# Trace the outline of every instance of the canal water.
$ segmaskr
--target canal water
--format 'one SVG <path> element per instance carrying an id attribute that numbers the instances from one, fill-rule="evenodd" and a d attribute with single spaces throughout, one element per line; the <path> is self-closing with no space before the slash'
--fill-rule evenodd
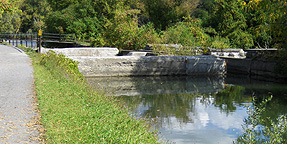
<path id="1" fill-rule="evenodd" d="M 33 48 L 37 47 L 37 41 L 35 40 L 10 40 L 10 44 L 14 46 L 23 45 L 25 45 L 27 47 L 33 47 Z M 7 40 L 4 42 L 9 43 L 9 41 Z"/>
<path id="2" fill-rule="evenodd" d="M 117 77 L 95 78 L 88 78 L 87 81 L 98 88 L 106 90 L 108 95 L 115 96 L 125 102 L 123 103 L 131 109 L 131 115 L 138 117 L 148 117 L 158 130 L 162 141 L 167 142 L 174 142 L 180 144 L 192 143 L 201 144 L 232 144 L 243 132 L 242 126 L 244 123 L 244 119 L 248 118 L 247 109 L 248 106 L 253 106 L 252 97 L 260 99 L 273 95 L 273 98 L 264 115 L 275 119 L 281 115 L 287 113 L 287 85 L 254 80 L 244 76 L 228 76 L 224 78 L 220 77 Z"/>

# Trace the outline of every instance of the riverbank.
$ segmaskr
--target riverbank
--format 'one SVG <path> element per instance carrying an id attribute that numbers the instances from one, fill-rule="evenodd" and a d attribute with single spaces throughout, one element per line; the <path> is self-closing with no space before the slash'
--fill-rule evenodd
<path id="1" fill-rule="evenodd" d="M 115 100 L 111 97 L 105 97 L 103 92 L 101 90 L 97 91 L 87 85 L 78 70 L 75 62 L 61 55 L 57 55 L 52 53 L 47 55 L 42 55 L 31 52 L 29 54 L 33 61 L 36 92 L 38 100 L 40 113 L 41 113 L 41 121 L 46 131 L 44 134 L 44 139 L 45 143 L 126 143 L 158 143 L 158 137 L 155 133 L 155 131 L 148 122 L 147 120 L 133 118 L 129 115 L 128 110 L 120 101 Z"/>

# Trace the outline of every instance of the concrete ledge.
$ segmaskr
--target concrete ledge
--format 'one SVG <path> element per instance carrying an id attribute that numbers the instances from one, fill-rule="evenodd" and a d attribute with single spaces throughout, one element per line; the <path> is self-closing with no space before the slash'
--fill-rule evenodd
<path id="1" fill-rule="evenodd" d="M 246 52 L 243 51 L 243 49 L 221 49 L 223 50 L 217 49 L 211 49 L 210 51 L 211 55 L 213 55 L 223 58 L 230 58 L 245 59 L 246 57 Z"/>
<path id="2" fill-rule="evenodd" d="M 221 75 L 225 74 L 225 60 L 219 58 L 215 56 L 208 55 L 198 56 L 142 56 L 146 54 L 146 53 L 137 52 L 129 54 L 133 56 L 115 56 L 119 52 L 117 48 L 71 48 L 51 49 L 47 49 L 43 48 L 41 53 L 46 53 L 50 50 L 52 50 L 59 54 L 63 54 L 72 59 L 79 62 L 78 67 L 80 72 L 86 77 L 116 76 L 152 76 L 175 75 Z"/>
<path id="3" fill-rule="evenodd" d="M 70 58 L 79 62 L 78 66 L 81 73 L 86 77 L 111 76 L 136 76 L 175 75 L 221 75 L 225 74 L 225 60 L 218 58 L 214 56 L 151 56 L 141 57 L 129 56 L 107 57 L 85 57 L 71 57 Z"/>
<path id="4" fill-rule="evenodd" d="M 146 56 L 147 52 L 130 52 L 126 55 L 129 56 Z"/>
<path id="5" fill-rule="evenodd" d="M 54 51 L 58 54 L 62 54 L 68 56 L 68 57 L 73 56 L 86 56 L 101 57 L 116 56 L 119 52 L 120 51 L 116 48 L 104 47 L 96 47 L 92 48 L 53 48 L 55 49 L 42 48 L 41 52 L 43 53 L 47 53 L 49 50 L 53 50 Z"/>

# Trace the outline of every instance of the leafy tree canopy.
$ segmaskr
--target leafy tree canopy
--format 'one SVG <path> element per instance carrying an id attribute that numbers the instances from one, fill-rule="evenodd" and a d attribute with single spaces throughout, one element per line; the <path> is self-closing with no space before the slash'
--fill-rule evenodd
<path id="1" fill-rule="evenodd" d="M 22 5 L 21 8 L 22 12 L 23 10 L 22 17 L 22 22 L 21 31 L 24 32 L 38 31 L 40 29 L 44 29 L 46 28 L 45 19 L 49 15 L 51 14 L 52 10 L 48 2 L 44 0 L 25 0 Z"/>
<path id="2" fill-rule="evenodd" d="M 21 24 L 22 19 L 21 18 L 22 12 L 19 8 L 19 7 L 22 3 L 22 1 L 18 0 L 1 0 L 0 3 L 0 33 L 15 33 L 19 32 L 19 31 Z"/>
<path id="3" fill-rule="evenodd" d="M 124 44 L 129 44 L 128 49 L 138 49 L 149 42 L 164 43 L 183 43 L 192 47 L 199 46 L 222 48 L 237 48 L 272 47 L 282 48 L 287 46 L 287 8 L 286 0 L 0 0 L 0 33 L 32 32 L 42 28 L 45 32 L 58 33 L 72 33 L 77 35 L 81 39 L 94 40 L 101 45 L 111 45 L 124 48 Z M 148 40 L 139 42 L 135 45 L 135 41 L 140 40 L 144 34 Z M 182 35 L 183 37 L 177 39 L 177 35 Z M 119 30 L 126 30 L 125 33 L 119 32 Z M 151 38 L 156 39 L 151 42 Z"/>

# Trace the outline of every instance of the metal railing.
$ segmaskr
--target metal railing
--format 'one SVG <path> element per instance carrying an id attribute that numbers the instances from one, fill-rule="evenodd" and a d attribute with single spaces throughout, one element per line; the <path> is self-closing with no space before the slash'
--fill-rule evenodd
<path id="1" fill-rule="evenodd" d="M 14 46 L 21 45 L 25 45 L 26 47 L 30 47 L 34 48 L 38 46 L 38 37 L 37 33 L 23 33 L 13 34 L 9 34 L 3 33 L 5 34 L 0 34 L 0 42 L 4 42 L 9 43 L 9 44 Z"/>
<path id="2" fill-rule="evenodd" d="M 42 37 L 42 41 L 51 41 L 66 42 L 75 42 L 76 40 L 76 35 L 72 34 L 63 34 L 47 33 L 43 33 L 41 39 Z"/>
<path id="3" fill-rule="evenodd" d="M 10 44 L 11 45 L 15 46 L 19 45 L 23 45 L 27 47 L 38 48 L 39 51 L 41 51 L 41 47 L 39 45 L 43 46 L 42 45 L 42 43 L 47 42 L 52 43 L 50 42 L 57 43 L 75 43 L 76 39 L 76 35 L 72 34 L 62 34 L 46 33 L 42 33 L 40 37 L 39 34 L 40 33 L 22 33 L 12 34 L 2 33 L 4 34 L 0 34 L 0 42 L 5 42 Z"/>

